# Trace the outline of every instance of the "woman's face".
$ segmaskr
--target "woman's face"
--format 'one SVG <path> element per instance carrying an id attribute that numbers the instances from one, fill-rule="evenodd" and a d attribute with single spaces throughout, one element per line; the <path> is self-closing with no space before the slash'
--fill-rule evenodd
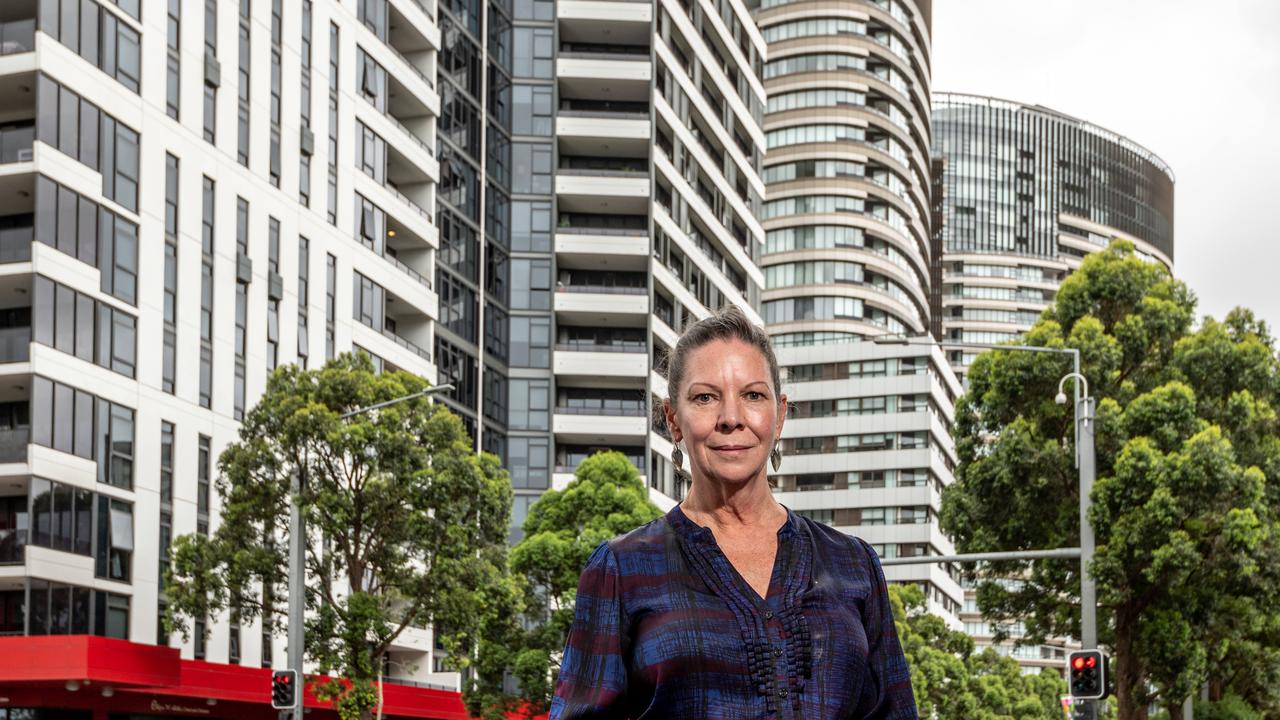
<path id="1" fill-rule="evenodd" d="M 785 395 L 780 401 L 772 384 L 768 361 L 758 349 L 740 340 L 713 340 L 691 352 L 685 363 L 685 376 L 681 388 L 668 388 L 676 404 L 665 404 L 666 417 L 674 442 L 684 441 L 694 477 L 707 477 L 726 484 L 741 484 L 763 475 L 776 439 L 780 436 L 786 413 Z"/>

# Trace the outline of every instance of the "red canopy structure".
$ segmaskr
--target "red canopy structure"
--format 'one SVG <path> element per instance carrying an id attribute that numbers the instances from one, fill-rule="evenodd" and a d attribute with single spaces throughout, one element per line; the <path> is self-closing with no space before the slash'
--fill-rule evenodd
<path id="1" fill-rule="evenodd" d="M 0 638 L 0 708 L 42 708 L 83 711 L 94 720 L 106 720 L 110 713 L 145 714 L 152 717 L 207 718 L 214 720 L 276 720 L 278 712 L 270 706 L 271 669 L 181 659 L 177 649 L 85 635 Z M 415 687 L 389 682 L 384 685 L 383 717 L 393 719 L 468 720 L 458 692 Z M 329 720 L 338 717 L 329 705 L 306 693 L 307 720 Z"/>

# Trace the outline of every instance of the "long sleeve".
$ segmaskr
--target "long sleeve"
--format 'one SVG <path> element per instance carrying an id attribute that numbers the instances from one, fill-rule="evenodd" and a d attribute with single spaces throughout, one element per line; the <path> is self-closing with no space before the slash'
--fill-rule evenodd
<path id="1" fill-rule="evenodd" d="M 596 548 L 590 557 L 582 573 L 576 598 L 574 620 L 567 638 L 558 681 L 550 712 L 550 720 L 624 719 L 627 684 L 627 669 L 624 655 L 627 642 L 627 628 L 623 627 L 623 615 L 619 564 L 607 541 Z"/>
<path id="2" fill-rule="evenodd" d="M 858 702 L 857 718 L 868 720 L 917 720 L 918 712 L 911 685 L 908 665 L 897 634 L 887 590 L 887 585 L 878 556 L 868 544 L 858 538 L 857 543 L 865 554 L 872 585 L 863 607 L 863 621 L 868 644 L 867 666 L 869 675 Z"/>

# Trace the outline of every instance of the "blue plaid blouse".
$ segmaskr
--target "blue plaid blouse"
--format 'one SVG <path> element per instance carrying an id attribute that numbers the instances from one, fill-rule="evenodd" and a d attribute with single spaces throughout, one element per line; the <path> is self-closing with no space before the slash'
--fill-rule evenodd
<path id="1" fill-rule="evenodd" d="M 575 612 L 550 713 L 551 720 L 606 718 L 641 720 L 673 718 L 707 719 L 800 718 L 807 720 L 917 719 L 907 664 L 896 634 L 883 575 L 875 552 L 864 542 L 792 513 L 778 532 L 778 553 L 766 599 L 761 599 L 723 556 L 710 530 L 693 523 L 677 506 L 664 517 L 597 547 L 580 577 Z"/>

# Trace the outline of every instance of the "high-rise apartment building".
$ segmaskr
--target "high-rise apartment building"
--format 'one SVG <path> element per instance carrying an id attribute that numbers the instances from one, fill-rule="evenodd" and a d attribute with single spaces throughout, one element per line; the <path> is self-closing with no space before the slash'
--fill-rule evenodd
<path id="1" fill-rule="evenodd" d="M 903 0 L 866 0 L 837 4 L 815 0 L 765 0 L 754 14 L 770 50 L 763 74 L 767 94 L 765 180 L 768 190 L 762 217 L 766 233 L 762 314 L 778 351 L 792 407 L 784 435 L 778 499 L 798 512 L 868 540 L 883 557 L 948 554 L 954 551 L 938 523 L 941 489 L 952 482 L 955 456 L 948 432 L 959 387 L 937 349 L 917 346 L 880 346 L 866 340 L 881 335 L 922 335 L 928 331 L 931 261 L 929 184 L 930 2 Z M 919 583 L 926 591 L 933 609 L 956 622 L 963 594 L 949 567 L 933 564 L 887 567 L 890 581 Z"/>
<path id="2" fill-rule="evenodd" d="M 1086 256 L 1119 236 L 1134 243 L 1139 255 L 1172 269 L 1174 254 L 1174 177 L 1169 167 L 1153 152 L 1116 133 L 1047 108 L 981 96 L 941 93 L 933 97 L 934 204 L 938 210 L 935 243 L 941 254 L 939 282 L 934 285 L 937 329 L 941 340 L 985 344 L 1011 340 L 1029 329 L 1055 298 L 1059 284 Z M 975 351 L 948 350 L 949 360 L 959 374 L 969 364 Z"/>
<path id="3" fill-rule="evenodd" d="M 479 434 L 478 446 L 502 456 L 516 490 L 511 536 L 516 539 L 529 507 L 550 486 L 567 483 L 580 460 L 600 449 L 620 449 L 645 473 L 658 501 L 668 505 L 678 493 L 669 465 L 670 444 L 649 421 L 652 398 L 666 396 L 661 379 L 652 374 L 686 321 L 733 302 L 754 314 L 763 277 L 755 266 L 764 242 L 758 215 L 764 188 L 761 180 L 763 89 L 758 77 L 765 47 L 743 4 L 734 0 L 643 3 L 620 0 L 521 0 L 512 6 L 463 2 L 442 6 L 439 87 L 442 100 L 439 139 L 441 174 L 436 210 L 441 236 L 435 280 L 441 302 L 435 349 L 440 380 L 458 388 L 446 400 Z"/>
<path id="4" fill-rule="evenodd" d="M 0 334 L 0 627 L 9 657 L 30 642 L 31 678 L 58 669 L 39 665 L 41 636 L 96 635 L 129 643 L 58 639 L 66 668 L 84 666 L 84 673 L 46 687 L 1 685 L 8 707 L 37 706 L 246 717 L 259 710 L 235 693 L 284 660 L 284 641 L 230 615 L 197 619 L 193 640 L 182 645 L 159 627 L 166 556 L 174 535 L 215 532 L 219 523 L 216 461 L 275 367 L 292 362 L 316 368 L 337 353 L 363 348 L 383 367 L 402 368 L 433 380 L 437 378 L 436 192 L 443 173 L 435 135 L 442 102 L 436 78 L 441 35 L 433 2 L 418 0 L 204 0 L 11 0 L 0 7 L 0 224 Z M 432 682 L 433 647 L 428 629 L 398 640 L 389 678 Z M 232 666 L 207 676 L 199 659 Z M 435 703 L 424 694 L 406 705 Z M 192 677 L 209 684 L 191 692 Z"/>

